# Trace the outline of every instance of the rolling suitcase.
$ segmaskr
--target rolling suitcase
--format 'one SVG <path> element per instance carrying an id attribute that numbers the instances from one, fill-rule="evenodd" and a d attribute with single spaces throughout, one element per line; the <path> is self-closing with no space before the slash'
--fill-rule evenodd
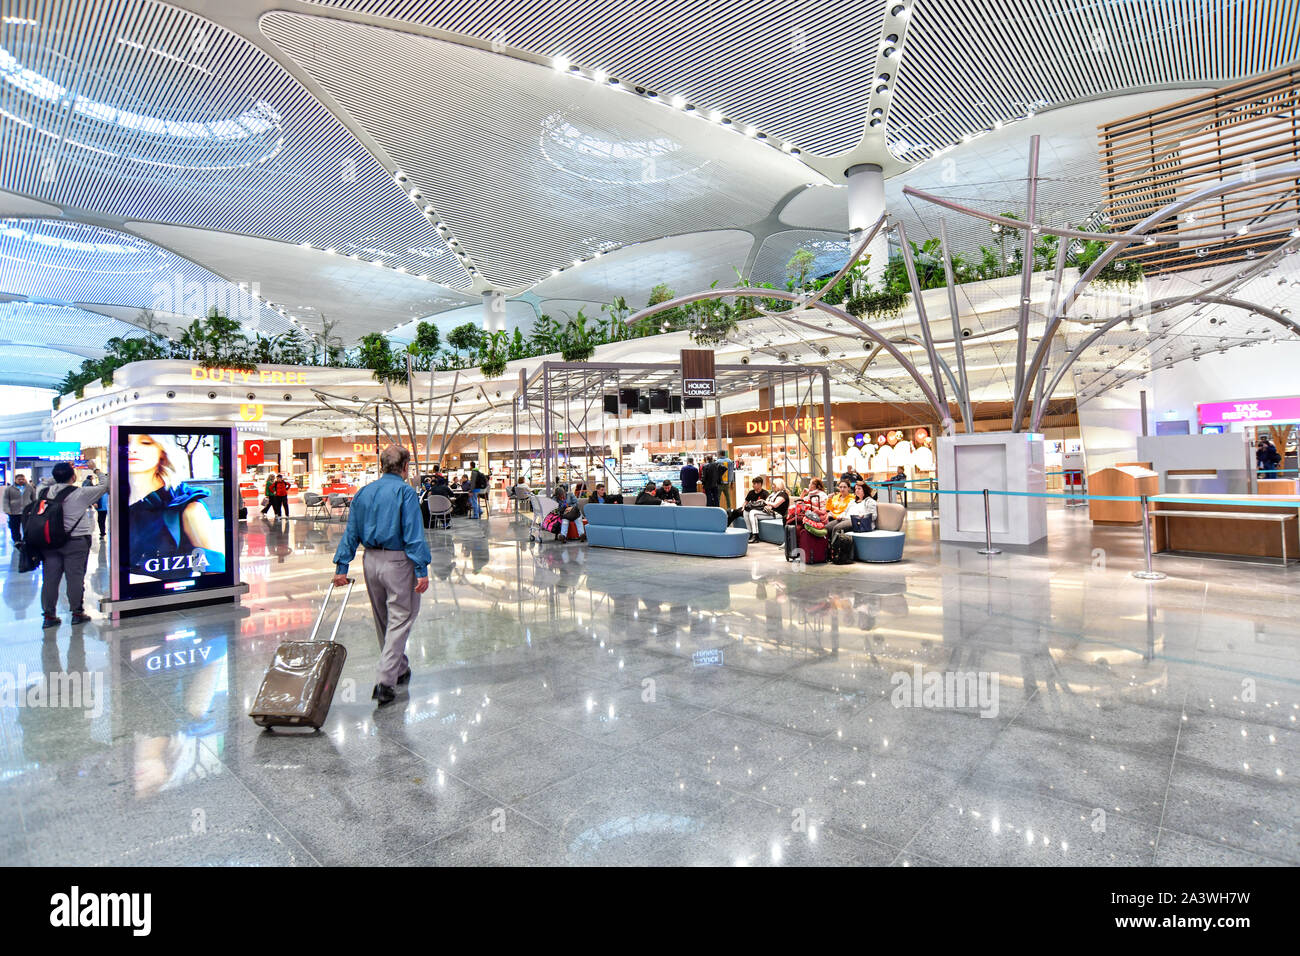
<path id="1" fill-rule="evenodd" d="M 828 560 L 828 545 L 826 536 L 815 536 L 801 526 L 798 535 L 798 546 L 802 549 L 804 563 L 809 565 L 824 563 Z"/>
<path id="2" fill-rule="evenodd" d="M 784 527 L 784 556 L 786 561 L 794 561 L 798 547 L 798 539 L 799 529 L 796 524 L 786 524 Z"/>
<path id="3" fill-rule="evenodd" d="M 279 646 L 250 711 L 250 716 L 258 725 L 268 729 L 278 726 L 306 726 L 319 730 L 328 715 L 335 689 L 347 656 L 346 647 L 336 641 L 336 636 L 355 581 L 350 580 L 328 642 L 315 641 L 334 590 L 333 582 L 326 595 L 319 616 L 308 640 L 304 642 L 285 642 Z"/>

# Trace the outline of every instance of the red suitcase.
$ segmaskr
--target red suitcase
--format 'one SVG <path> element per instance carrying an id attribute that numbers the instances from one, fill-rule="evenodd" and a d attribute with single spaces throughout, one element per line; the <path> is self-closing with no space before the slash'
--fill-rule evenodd
<path id="1" fill-rule="evenodd" d="M 798 544 L 803 553 L 804 564 L 816 564 L 825 563 L 828 559 L 828 537 L 813 535 L 801 526 L 798 533 Z"/>
<path id="2" fill-rule="evenodd" d="M 326 720 L 337 684 L 347 656 L 346 647 L 335 640 L 355 581 L 350 580 L 328 642 L 314 641 L 335 588 L 332 583 L 325 597 L 320 614 L 308 640 L 304 642 L 285 642 L 279 646 L 252 706 L 250 716 L 258 725 L 268 729 L 277 726 L 307 726 L 318 730 Z"/>

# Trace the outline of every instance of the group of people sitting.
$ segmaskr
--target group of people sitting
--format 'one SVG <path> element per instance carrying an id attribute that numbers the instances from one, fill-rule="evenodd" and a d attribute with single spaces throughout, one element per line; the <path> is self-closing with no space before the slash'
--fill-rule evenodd
<path id="1" fill-rule="evenodd" d="M 429 498 L 439 495 L 453 504 L 461 514 L 468 512 L 476 519 L 487 513 L 488 500 L 489 476 L 475 467 L 458 479 L 445 473 L 438 466 L 432 475 L 426 475 L 421 479 L 420 501 L 426 527 L 430 523 Z M 457 492 L 464 493 L 458 500 Z"/>
<path id="2" fill-rule="evenodd" d="M 812 477 L 808 489 L 800 496 L 793 499 L 827 511 L 830 520 L 827 525 L 828 534 L 837 531 L 873 531 L 877 510 L 877 504 L 874 492 L 865 481 L 851 482 L 847 476 L 838 482 L 835 495 L 827 495 L 823 479 Z M 771 489 L 767 490 L 765 479 L 761 476 L 753 479 L 752 489 L 747 493 L 743 506 L 729 513 L 729 524 L 742 514 L 749 533 L 749 543 L 759 541 L 758 523 L 760 519 L 778 517 L 785 522 L 793 497 L 781 477 L 772 478 Z"/>
<path id="3" fill-rule="evenodd" d="M 822 478 L 813 478 L 804 494 L 793 498 L 782 477 L 772 478 L 770 490 L 764 477 L 755 477 L 742 506 L 728 512 L 728 525 L 743 515 L 751 544 L 759 540 L 758 523 L 760 519 L 777 517 L 785 521 L 793 499 L 824 510 L 829 516 L 828 531 L 873 531 L 877 513 L 877 502 L 874 490 L 860 477 L 854 483 L 847 475 L 838 481 L 835 494 L 828 495 Z M 577 523 L 579 541 L 586 541 L 584 516 L 578 502 L 624 504 L 623 495 L 608 494 L 604 483 L 597 483 L 588 494 L 585 482 L 577 481 L 571 490 L 566 484 L 557 484 L 552 495 L 558 506 L 555 512 L 560 520 L 554 531 L 556 541 L 568 539 L 571 524 Z M 681 504 L 681 492 L 666 478 L 660 486 L 649 481 L 634 500 L 635 505 Z"/>
<path id="4" fill-rule="evenodd" d="M 556 541 L 568 539 L 570 526 L 577 521 L 578 533 L 577 541 L 586 541 L 585 527 L 587 522 L 581 511 L 580 502 L 603 504 L 624 504 L 623 495 L 608 493 L 605 483 L 599 481 L 589 491 L 585 482 L 578 479 L 571 488 L 562 483 L 555 486 L 552 496 L 557 503 L 557 508 L 554 514 L 558 514 L 560 521 L 554 533 Z"/>

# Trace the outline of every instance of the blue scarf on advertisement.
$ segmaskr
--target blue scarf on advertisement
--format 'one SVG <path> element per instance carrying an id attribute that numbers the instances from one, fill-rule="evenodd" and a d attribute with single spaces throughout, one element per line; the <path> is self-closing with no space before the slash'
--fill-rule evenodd
<path id="1" fill-rule="evenodd" d="M 156 490 L 129 506 L 129 566 L 132 573 L 147 575 L 160 580 L 177 580 L 194 576 L 195 570 L 187 564 L 175 568 L 173 559 L 191 556 L 197 549 L 185 533 L 182 523 L 182 511 L 189 503 L 209 497 L 209 490 L 182 483 Z M 205 572 L 222 572 L 226 569 L 224 553 L 201 548 L 206 563 Z M 146 568 L 146 561 L 152 561 L 160 567 Z"/>

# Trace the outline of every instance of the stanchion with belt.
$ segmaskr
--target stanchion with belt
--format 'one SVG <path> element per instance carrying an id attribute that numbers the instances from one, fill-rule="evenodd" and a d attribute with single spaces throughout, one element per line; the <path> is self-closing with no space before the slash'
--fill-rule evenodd
<path id="1" fill-rule="evenodd" d="M 983 497 L 985 523 L 986 529 L 986 547 L 983 549 L 979 549 L 978 553 L 988 555 L 993 555 L 1002 553 L 1000 549 L 994 548 L 992 543 L 989 495 L 989 489 L 984 489 L 982 493 Z"/>
<path id="2" fill-rule="evenodd" d="M 1145 564 L 1145 570 L 1134 571 L 1131 576 L 1146 580 L 1158 580 L 1165 579 L 1168 575 L 1152 569 L 1152 549 L 1149 510 L 1148 497 L 1144 494 L 1141 498 Z"/>

